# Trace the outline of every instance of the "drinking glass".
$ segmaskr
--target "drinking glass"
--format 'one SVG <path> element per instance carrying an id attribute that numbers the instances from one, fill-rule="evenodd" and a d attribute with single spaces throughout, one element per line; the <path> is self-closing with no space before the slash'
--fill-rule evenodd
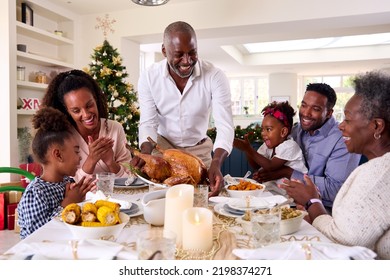
<path id="1" fill-rule="evenodd" d="M 139 260 L 157 259 L 166 260 L 175 260 L 176 244 L 176 235 L 174 232 L 160 228 L 152 228 L 140 232 L 137 236 L 137 251 Z"/>
<path id="2" fill-rule="evenodd" d="M 111 196 L 112 196 L 113 192 L 115 179 L 115 175 L 114 173 L 106 172 L 101 172 L 96 174 L 96 178 L 97 180 L 96 184 L 98 188 L 98 190 L 102 191 L 104 195 L 108 197 Z"/>
<path id="3" fill-rule="evenodd" d="M 280 227 L 281 215 L 280 208 L 273 208 L 268 210 L 258 211 L 251 214 L 251 222 L 252 232 L 253 246 L 256 248 L 262 247 L 271 244 L 280 242 Z"/>
<path id="4" fill-rule="evenodd" d="M 193 206 L 196 207 L 203 207 L 207 208 L 208 206 L 208 196 L 209 186 L 207 185 L 198 185 L 194 187 L 194 202 Z"/>

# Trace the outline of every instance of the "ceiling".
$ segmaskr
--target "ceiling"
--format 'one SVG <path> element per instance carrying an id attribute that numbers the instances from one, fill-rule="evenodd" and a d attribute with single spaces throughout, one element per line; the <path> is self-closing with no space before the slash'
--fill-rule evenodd
<path id="1" fill-rule="evenodd" d="M 48 2 L 51 2 L 68 9 L 74 12 L 74 13 L 83 15 L 92 14 L 105 13 L 110 12 L 121 11 L 139 7 L 140 6 L 132 2 L 132 0 L 113 0 L 109 1 L 105 0 L 48 0 Z M 195 0 L 169 0 L 168 4 L 173 3 L 184 2 L 197 1 Z M 147 7 L 150 8 L 156 8 L 154 7 Z"/>
<path id="2" fill-rule="evenodd" d="M 355 73 L 375 69 L 390 69 L 390 42 L 384 45 L 364 47 L 346 48 L 327 50 L 320 49 L 288 52 L 277 52 L 258 54 L 250 54 L 241 46 L 246 43 L 265 42 L 271 38 L 275 41 L 320 38 L 371 33 L 384 33 L 390 31 L 390 14 L 384 12 L 383 15 L 365 16 L 342 18 L 333 18 L 326 23 L 326 19 L 312 20 L 309 24 L 305 21 L 285 24 L 281 23 L 265 24 L 259 26 L 253 25 L 202 30 L 197 30 L 199 56 L 203 59 L 210 61 L 222 69 L 230 76 L 237 76 L 260 75 L 278 72 L 290 72 L 300 75 L 326 75 Z M 81 15 L 96 14 L 127 10 L 140 7 L 129 0 L 47 0 Z M 160 52 L 161 46 L 161 36 L 149 35 L 147 36 L 139 36 L 135 39 L 141 43 L 141 50 Z M 171 0 L 167 5 L 179 3 L 204 0 Z M 357 28 L 363 26 L 367 22 L 370 28 Z M 259 35 L 259 30 L 264 30 L 266 28 L 267 32 Z M 340 28 L 340 26 L 354 26 L 355 28 Z M 316 28 L 317 24 L 322 28 Z"/>

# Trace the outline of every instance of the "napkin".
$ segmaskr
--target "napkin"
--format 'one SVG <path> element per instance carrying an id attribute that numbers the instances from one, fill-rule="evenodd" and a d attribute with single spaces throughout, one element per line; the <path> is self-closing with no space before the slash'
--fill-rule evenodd
<path id="1" fill-rule="evenodd" d="M 98 200 L 107 200 L 107 196 L 101 191 L 99 190 L 94 193 L 95 192 L 88 192 L 86 195 L 86 200 L 89 200 L 94 203 L 95 202 Z M 130 209 L 130 208 L 132 205 L 132 203 L 124 200 L 120 200 L 109 197 L 108 200 L 109 201 L 113 202 L 118 203 L 121 205 L 120 209 Z"/>
<path id="2" fill-rule="evenodd" d="M 253 260 L 265 259 L 270 260 L 303 260 L 307 259 L 322 260 L 347 260 L 351 259 L 362 260 L 372 260 L 376 257 L 376 253 L 367 248 L 359 246 L 345 246 L 340 244 L 323 242 L 301 241 L 295 241 L 293 242 L 285 242 L 272 244 L 258 249 L 234 249 L 233 254 L 242 259 Z"/>
<path id="3" fill-rule="evenodd" d="M 133 203 L 132 203 L 131 207 L 128 209 L 121 209 L 120 211 L 128 215 L 132 215 L 138 212 L 139 210 L 139 206 L 137 204 Z"/>
<path id="4" fill-rule="evenodd" d="M 55 242 L 47 241 L 27 243 L 23 243 L 18 246 L 18 250 L 14 252 L 9 252 L 14 254 L 12 258 L 15 259 L 35 259 L 66 260 L 72 260 L 76 259 L 75 256 L 80 260 L 105 259 L 115 259 L 119 258 L 124 259 L 136 259 L 137 255 L 135 251 L 126 250 L 125 246 L 110 241 L 86 239 L 88 240 L 56 241 Z M 72 252 L 76 246 L 76 255 Z"/>

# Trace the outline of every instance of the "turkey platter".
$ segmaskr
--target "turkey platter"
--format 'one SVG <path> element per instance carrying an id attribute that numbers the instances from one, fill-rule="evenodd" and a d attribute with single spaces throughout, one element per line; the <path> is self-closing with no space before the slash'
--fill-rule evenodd
<path id="1" fill-rule="evenodd" d="M 139 171 L 147 175 L 151 181 L 171 186 L 179 184 L 190 184 L 194 185 L 206 183 L 207 175 L 207 169 L 203 161 L 196 156 L 184 151 L 177 149 L 161 149 L 150 137 L 148 139 L 162 155 L 157 155 L 143 154 L 137 150 L 132 151 L 134 155 L 139 157 L 145 161 L 145 165 Z M 134 172 L 134 167 L 125 166 Z"/>

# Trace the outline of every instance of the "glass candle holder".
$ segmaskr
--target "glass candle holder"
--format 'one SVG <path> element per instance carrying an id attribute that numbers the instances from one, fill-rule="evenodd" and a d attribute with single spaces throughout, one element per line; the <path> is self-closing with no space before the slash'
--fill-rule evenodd
<path id="1" fill-rule="evenodd" d="M 45 84 L 47 83 L 47 78 L 46 73 L 45 73 L 41 71 L 40 71 L 36 73 L 36 77 L 35 82 Z"/>

